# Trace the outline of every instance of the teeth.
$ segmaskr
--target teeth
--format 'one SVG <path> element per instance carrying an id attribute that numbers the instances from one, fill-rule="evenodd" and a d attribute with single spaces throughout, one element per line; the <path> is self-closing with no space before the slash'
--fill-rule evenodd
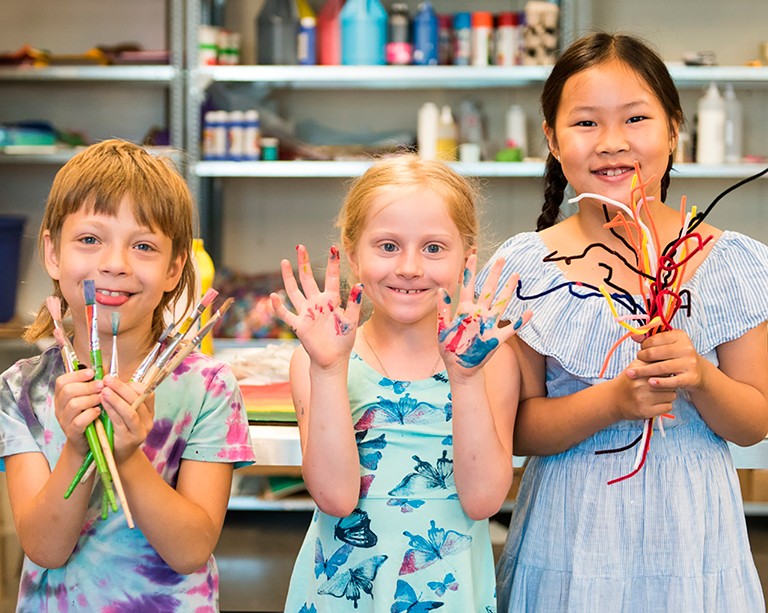
<path id="1" fill-rule="evenodd" d="M 125 292 L 121 292 L 105 290 L 98 290 L 98 293 L 109 296 L 114 297 L 122 296 L 128 294 Z"/>
<path id="2" fill-rule="evenodd" d="M 618 176 L 625 173 L 626 171 L 622 169 L 609 169 L 601 172 L 605 175 L 611 177 Z"/>
<path id="3" fill-rule="evenodd" d="M 419 293 L 423 290 L 415 290 L 395 289 L 396 292 L 400 293 L 409 294 L 414 294 Z"/>

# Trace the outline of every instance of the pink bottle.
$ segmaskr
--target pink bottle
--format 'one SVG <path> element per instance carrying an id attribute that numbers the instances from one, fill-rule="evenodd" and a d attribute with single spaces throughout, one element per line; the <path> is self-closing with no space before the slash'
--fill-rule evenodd
<path id="1" fill-rule="evenodd" d="M 326 65 L 341 65 L 341 38 L 340 15 L 341 10 L 344 4 L 344 0 L 327 0 L 318 14 L 317 21 L 318 56 L 319 64 Z"/>

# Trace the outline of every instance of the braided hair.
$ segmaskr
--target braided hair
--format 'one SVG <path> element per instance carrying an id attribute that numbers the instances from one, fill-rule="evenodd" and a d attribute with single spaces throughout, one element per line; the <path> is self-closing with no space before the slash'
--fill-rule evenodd
<path id="1" fill-rule="evenodd" d="M 564 51 L 558 59 L 544 85 L 540 100 L 544 120 L 552 131 L 552 137 L 556 142 L 555 123 L 565 83 L 571 76 L 612 59 L 617 59 L 632 69 L 645 83 L 651 92 L 657 97 L 669 120 L 670 129 L 684 124 L 684 117 L 678 91 L 661 57 L 648 43 L 635 36 L 597 32 L 580 38 Z M 559 160 L 550 153 L 547 158 L 544 177 L 545 182 L 544 203 L 537 221 L 537 232 L 555 224 L 558 218 L 567 182 Z M 665 201 L 670 181 L 670 174 L 674 156 L 670 153 L 666 171 L 661 180 L 661 200 Z"/>

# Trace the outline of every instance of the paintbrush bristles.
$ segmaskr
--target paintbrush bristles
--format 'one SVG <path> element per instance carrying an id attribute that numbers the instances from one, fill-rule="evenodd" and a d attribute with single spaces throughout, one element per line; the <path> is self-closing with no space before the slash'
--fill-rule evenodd
<path id="1" fill-rule="evenodd" d="M 90 280 L 84 280 L 83 285 L 84 297 L 86 306 L 91 306 L 95 304 L 95 281 L 88 279 Z"/>
<path id="2" fill-rule="evenodd" d="M 56 296 L 51 295 L 46 298 L 45 302 L 48 310 L 52 318 L 55 327 L 61 330 L 62 326 L 61 302 L 60 298 Z"/>

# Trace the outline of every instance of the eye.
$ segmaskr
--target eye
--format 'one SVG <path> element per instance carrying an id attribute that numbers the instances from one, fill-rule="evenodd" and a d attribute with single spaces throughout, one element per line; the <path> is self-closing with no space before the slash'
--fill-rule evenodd
<path id="1" fill-rule="evenodd" d="M 135 249 L 140 250 L 138 251 L 152 252 L 157 250 L 150 244 L 145 242 L 144 242 L 136 244 Z"/>
<path id="2" fill-rule="evenodd" d="M 79 241 L 84 244 L 89 245 L 94 245 L 98 243 L 98 239 L 93 236 L 89 235 L 80 238 Z"/>
<path id="3" fill-rule="evenodd" d="M 581 120 L 583 121 L 579 121 L 574 125 L 581 127 L 594 127 L 597 123 L 591 120 Z"/>
<path id="4" fill-rule="evenodd" d="M 392 253 L 396 251 L 397 247 L 394 243 L 390 242 L 386 242 L 381 244 L 381 249 L 386 252 L 388 253 Z"/>
<path id="5" fill-rule="evenodd" d="M 627 120 L 627 123 L 636 123 L 644 120 L 648 118 L 644 116 L 633 116 Z"/>
<path id="6" fill-rule="evenodd" d="M 443 249 L 441 245 L 433 243 L 428 245 L 427 244 L 426 249 L 427 253 L 432 254 L 436 254 L 440 253 Z"/>

